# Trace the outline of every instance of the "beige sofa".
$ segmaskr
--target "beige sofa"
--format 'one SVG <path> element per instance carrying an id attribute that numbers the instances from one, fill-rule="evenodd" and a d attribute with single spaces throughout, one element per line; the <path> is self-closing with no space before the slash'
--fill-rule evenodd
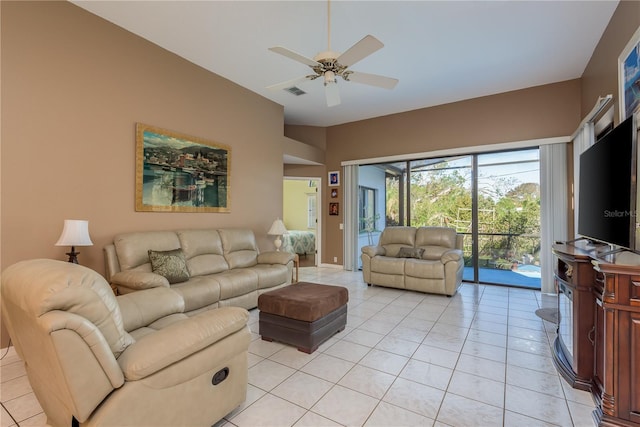
<path id="1" fill-rule="evenodd" d="M 364 281 L 368 284 L 439 294 L 450 296 L 454 295 L 461 284 L 464 265 L 463 254 L 463 235 L 458 235 L 454 229 L 443 227 L 398 227 L 386 227 L 381 235 L 377 246 L 363 246 L 361 256 Z"/>
<path id="2" fill-rule="evenodd" d="M 191 316 L 184 315 L 184 302 L 179 294 L 166 287 L 148 289 L 116 297 L 106 280 L 96 272 L 80 265 L 54 260 L 38 259 L 19 262 L 7 268 L 2 275 L 2 315 L 17 352 L 23 361 L 32 388 L 47 417 L 47 424 L 56 427 L 76 425 L 89 426 L 212 426 L 246 399 L 248 371 L 247 353 L 251 337 L 247 324 L 250 315 L 244 308 L 228 307 L 210 310 Z"/>
<path id="3" fill-rule="evenodd" d="M 157 287 L 171 288 L 183 297 L 187 314 L 192 315 L 202 311 L 225 306 L 237 306 L 247 309 L 256 308 L 259 294 L 291 284 L 294 255 L 286 252 L 259 252 L 253 231 L 246 229 L 190 229 L 192 230 L 136 232 L 116 235 L 113 242 L 104 248 L 107 280 L 122 294 Z M 186 264 L 186 280 L 173 283 L 165 276 L 153 272 L 149 251 L 169 251 L 178 249 Z"/>

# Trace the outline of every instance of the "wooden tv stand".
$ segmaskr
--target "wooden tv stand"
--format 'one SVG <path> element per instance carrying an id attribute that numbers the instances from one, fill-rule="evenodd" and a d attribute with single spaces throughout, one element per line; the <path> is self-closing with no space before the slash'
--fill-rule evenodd
<path id="1" fill-rule="evenodd" d="M 604 426 L 640 426 L 640 255 L 626 252 L 599 257 L 595 248 L 578 244 L 574 245 L 562 244 L 553 246 L 555 278 L 561 320 L 558 326 L 556 339 L 553 348 L 553 360 L 560 374 L 575 388 L 591 391 L 596 407 L 593 415 L 597 424 Z"/>

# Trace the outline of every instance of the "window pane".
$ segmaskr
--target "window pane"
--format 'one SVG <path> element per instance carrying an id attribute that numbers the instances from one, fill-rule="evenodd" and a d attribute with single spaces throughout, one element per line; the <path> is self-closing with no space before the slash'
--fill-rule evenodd
<path id="1" fill-rule="evenodd" d="M 479 244 L 479 281 L 536 287 L 540 288 L 540 267 L 539 263 L 540 241 L 540 196 L 539 173 L 539 149 L 483 154 L 478 156 L 478 166 Z"/>
<path id="2" fill-rule="evenodd" d="M 470 156 L 455 158 L 449 158 L 412 161 L 410 165 L 411 170 L 410 181 L 410 217 L 412 226 L 438 226 L 453 227 L 462 232 L 471 232 L 471 226 L 471 160 Z"/>

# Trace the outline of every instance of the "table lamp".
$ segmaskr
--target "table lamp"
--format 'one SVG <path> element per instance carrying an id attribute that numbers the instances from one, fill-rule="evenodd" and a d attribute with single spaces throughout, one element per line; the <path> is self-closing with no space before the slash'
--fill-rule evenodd
<path id="1" fill-rule="evenodd" d="M 77 256 L 80 252 L 75 252 L 75 246 L 89 246 L 93 245 L 88 232 L 88 220 L 64 220 L 64 227 L 59 239 L 55 244 L 55 246 L 71 246 L 71 251 L 65 254 L 69 256 L 68 262 L 78 264 Z"/>
<path id="2" fill-rule="evenodd" d="M 274 243 L 278 252 L 282 244 L 281 236 L 287 232 L 286 228 L 282 221 L 278 217 L 273 223 L 271 227 L 268 232 L 268 235 L 276 236 Z"/>

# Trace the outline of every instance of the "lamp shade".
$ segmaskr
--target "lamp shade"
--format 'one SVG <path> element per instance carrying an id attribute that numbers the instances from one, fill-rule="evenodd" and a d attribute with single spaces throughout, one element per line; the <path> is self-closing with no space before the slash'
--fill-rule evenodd
<path id="1" fill-rule="evenodd" d="M 278 217 L 273 223 L 271 227 L 268 232 L 268 235 L 279 235 L 277 236 L 287 233 L 287 230 L 283 222 Z"/>
<path id="2" fill-rule="evenodd" d="M 55 245 L 56 246 L 91 246 L 93 243 L 89 235 L 88 226 L 88 220 L 64 220 L 64 227 L 61 235 Z"/>

